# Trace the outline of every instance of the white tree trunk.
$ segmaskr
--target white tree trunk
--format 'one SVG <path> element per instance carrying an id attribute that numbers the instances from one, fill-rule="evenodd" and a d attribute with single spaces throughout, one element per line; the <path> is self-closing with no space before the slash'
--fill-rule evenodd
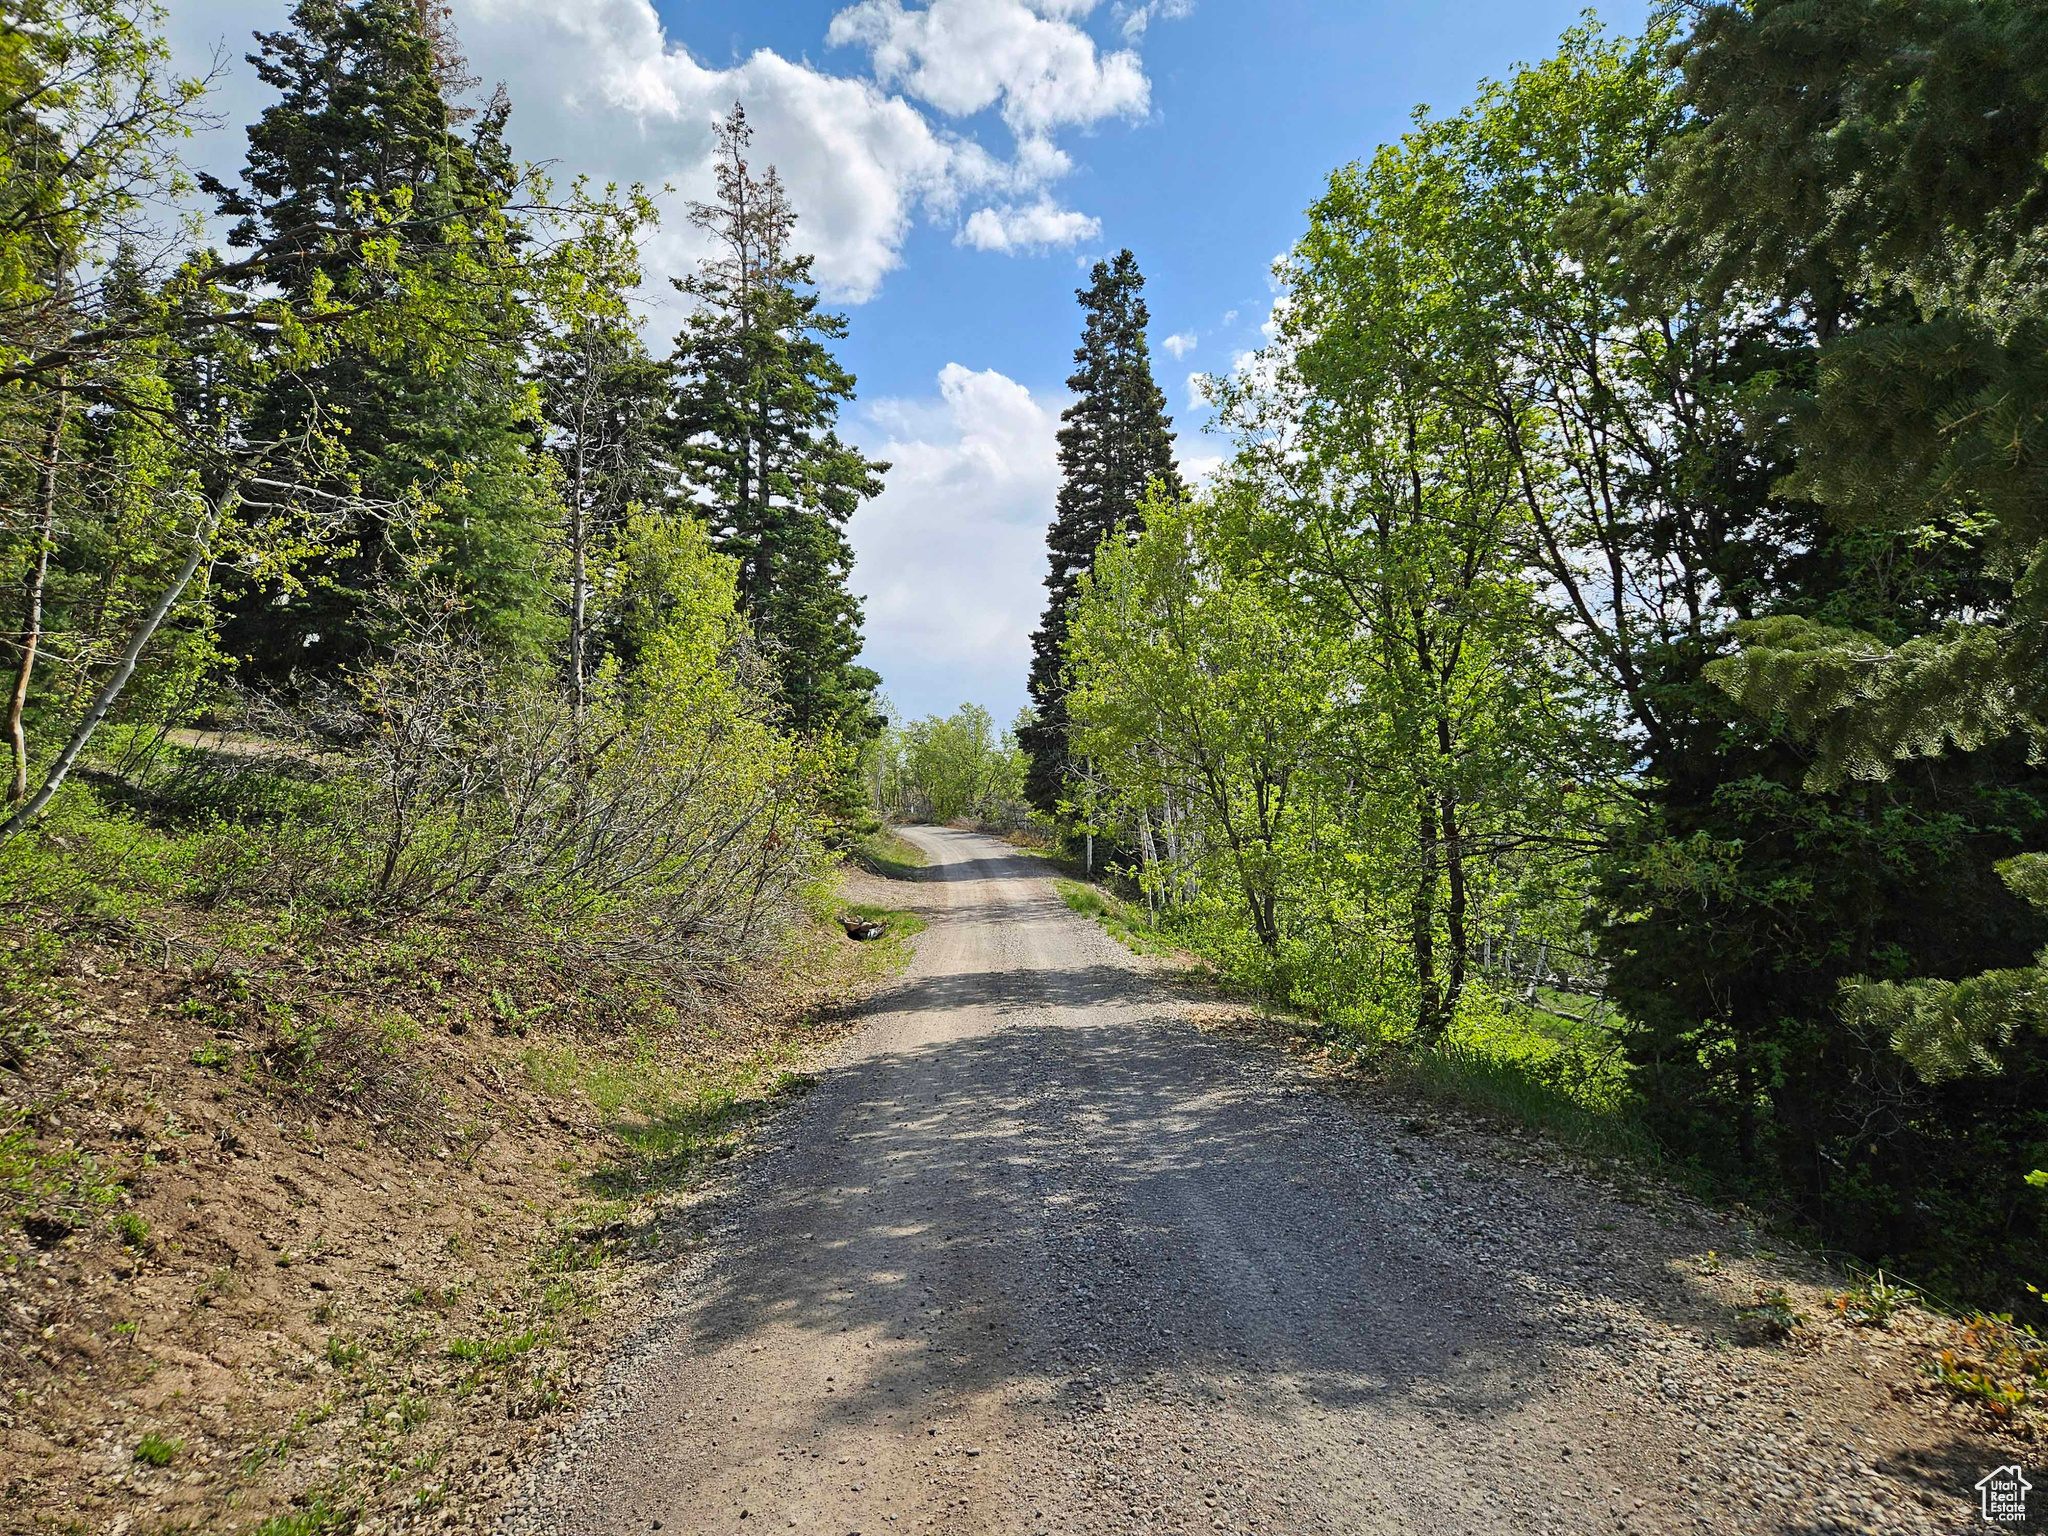
<path id="1" fill-rule="evenodd" d="M 0 844 L 11 839 L 37 817 L 62 786 L 83 751 L 132 677 L 140 657 L 205 560 L 220 516 L 217 509 L 209 512 L 193 535 L 190 551 L 182 567 L 138 626 L 113 671 L 49 770 L 37 792 L 0 828 Z"/>

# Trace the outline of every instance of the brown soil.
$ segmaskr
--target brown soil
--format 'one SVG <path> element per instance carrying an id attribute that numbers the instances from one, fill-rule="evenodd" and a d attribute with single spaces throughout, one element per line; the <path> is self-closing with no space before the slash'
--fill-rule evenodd
<path id="1" fill-rule="evenodd" d="M 576 1413 L 592 1365 L 633 1320 L 640 1295 L 677 1256 L 678 1226 L 664 1218 L 711 1164 L 738 1151 L 751 1116 L 804 1082 L 783 1070 L 795 1053 L 844 1029 L 845 1006 L 887 968 L 891 946 L 852 946 L 830 926 L 802 935 L 778 973 L 750 976 L 737 994 L 695 1015 L 662 1017 L 622 988 L 552 966 L 504 934 L 414 930 L 401 938 L 334 935 L 254 954 L 210 952 L 154 926 L 71 932 L 47 988 L 51 1044 L 0 1072 L 0 1182 L 15 1207 L 0 1229 L 0 1531 L 263 1532 L 268 1536 L 482 1526 L 539 1440 Z M 723 1090 L 702 1113 L 685 1092 L 674 1111 L 680 1139 L 660 1156 L 645 1152 L 646 1104 L 601 1107 L 567 1064 Z M 25 954 L 36 933 L 0 926 L 0 945 Z"/>

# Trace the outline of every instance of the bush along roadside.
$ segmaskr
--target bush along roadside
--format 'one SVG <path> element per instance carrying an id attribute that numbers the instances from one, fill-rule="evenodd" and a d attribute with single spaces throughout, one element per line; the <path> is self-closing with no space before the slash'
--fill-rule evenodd
<path id="1" fill-rule="evenodd" d="M 688 1005 L 630 971 L 555 961 L 512 922 L 416 923 L 394 932 L 167 909 L 50 913 L 0 932 L 18 1049 L 0 1079 L 0 1171 L 9 1211 L 0 1239 L 0 1481 L 12 1527 L 286 1532 L 398 1531 L 478 1524 L 542 1435 L 573 1411 L 607 1345 L 634 1321 L 632 1303 L 688 1245 L 677 1211 L 707 1176 L 741 1152 L 757 1119 L 807 1090 L 806 1054 L 844 1028 L 850 1001 L 905 959 L 914 918 L 880 909 L 891 937 L 855 946 L 828 920 L 837 898 L 821 885 L 775 966 L 752 965 L 738 985 Z"/>

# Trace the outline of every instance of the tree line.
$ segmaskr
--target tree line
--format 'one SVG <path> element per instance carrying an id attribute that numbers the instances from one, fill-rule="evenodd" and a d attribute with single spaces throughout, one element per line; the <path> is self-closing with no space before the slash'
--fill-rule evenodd
<path id="1" fill-rule="evenodd" d="M 871 746 L 864 762 L 875 812 L 890 821 L 944 824 L 966 819 L 1007 833 L 1027 826 L 1031 809 L 1024 796 L 1028 760 L 1018 736 L 1032 721 L 1027 710 L 1007 729 L 998 730 L 987 709 L 966 703 L 949 716 L 934 716 L 886 726 Z"/>
<path id="2" fill-rule="evenodd" d="M 1242 977 L 1397 1055 L 1451 1050 L 1520 1008 L 1600 1030 L 1626 1064 L 1626 1106 L 1666 1154 L 1723 1192 L 1791 1206 L 1829 1242 L 1978 1297 L 2018 1305 L 2043 1249 L 2048 1130 L 2048 792 L 2039 691 L 2048 398 L 2043 220 L 2048 217 L 2048 9 L 1976 0 L 1899 8 L 1752 0 L 1663 13 L 1640 38 L 1575 27 L 1556 52 L 1332 176 L 1278 277 L 1277 340 L 1250 366 L 1209 386 L 1235 455 L 1198 493 L 1174 475 L 1127 258 L 1098 270 L 1061 458 L 1066 475 L 1036 669 L 1032 789 L 1043 808 L 1114 838 L 1130 876 L 1188 939 Z"/>
<path id="3" fill-rule="evenodd" d="M 235 179 L 188 172 L 179 150 L 206 110 L 206 82 L 172 75 L 158 10 L 146 0 L 23 0 L 0 27 L 0 566 L 13 597 L 4 634 L 8 776 L 0 843 L 17 896 L 39 889 L 38 865 L 95 839 L 174 833 L 184 888 L 318 900 L 337 910 L 506 903 L 704 981 L 750 948 L 814 871 L 822 846 L 863 814 L 857 756 L 883 724 L 862 650 L 845 523 L 887 470 L 840 439 L 836 421 L 856 382 L 832 354 L 848 323 L 822 306 L 781 179 L 754 158 L 742 108 L 717 125 L 712 194 L 686 211 L 709 254 L 676 284 L 687 310 L 665 353 L 643 338 L 639 250 L 657 215 L 643 189 L 556 184 L 508 148 L 509 99 L 469 77 L 447 9 L 431 0 L 300 0 L 247 58 L 273 100 L 247 128 L 245 166 Z M 234 750 L 204 749 L 205 731 L 232 731 Z"/>

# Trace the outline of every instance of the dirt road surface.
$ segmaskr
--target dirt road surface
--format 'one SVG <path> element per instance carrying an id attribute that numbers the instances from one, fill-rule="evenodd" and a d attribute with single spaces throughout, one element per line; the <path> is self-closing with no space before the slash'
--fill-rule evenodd
<path id="1" fill-rule="evenodd" d="M 1963 1532 L 1977 1523 L 1968 1489 L 1993 1454 L 1892 1400 L 1883 1344 L 1730 1345 L 1732 1306 L 1771 1260 L 1738 1258 L 1743 1232 L 1692 1210 L 1630 1203 L 1529 1143 L 1473 1136 L 1324 1085 L 1282 1050 L 1199 1026 L 1204 1006 L 1061 904 L 1044 861 L 973 834 L 919 828 L 908 834 L 933 860 L 911 898 L 931 919 L 915 960 L 810 1097 L 771 1124 L 764 1147 L 700 1211 L 704 1240 L 587 1415 L 533 1479 L 508 1536 L 689 1533 L 1432 1532 Z"/>

